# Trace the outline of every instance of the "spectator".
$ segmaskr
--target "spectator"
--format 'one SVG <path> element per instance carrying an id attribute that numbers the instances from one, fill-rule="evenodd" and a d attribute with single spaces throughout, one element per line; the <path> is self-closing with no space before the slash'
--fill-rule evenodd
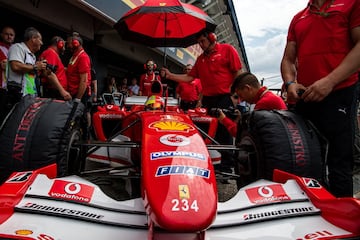
<path id="1" fill-rule="evenodd" d="M 136 95 L 134 96 L 139 95 L 139 85 L 137 83 L 137 78 L 135 77 L 133 77 L 131 81 L 131 85 L 128 87 L 129 95 L 131 96 Z"/>
<path id="2" fill-rule="evenodd" d="M 360 67 L 360 1 L 354 0 L 344 1 L 340 4 L 336 1 L 313 0 L 309 2 L 305 9 L 296 14 L 291 21 L 288 32 L 287 42 L 281 64 L 281 71 L 287 94 L 288 101 L 295 102 L 295 110 L 300 114 L 311 121 L 327 139 L 329 144 L 327 159 L 329 186 L 330 192 L 337 197 L 353 197 L 353 182 L 352 175 L 353 169 L 354 123 L 357 96 L 356 85 L 358 79 L 357 72 Z M 301 96 L 297 95 L 299 90 L 305 90 Z"/>
<path id="3" fill-rule="evenodd" d="M 251 104 L 255 104 L 254 110 L 271 110 L 275 109 L 280 110 L 286 110 L 287 107 L 283 99 L 267 89 L 267 87 L 261 85 L 256 76 L 248 72 L 246 72 L 239 75 L 235 80 L 231 88 L 233 92 L 237 94 L 241 99 Z M 236 137 L 237 129 L 237 123 L 233 121 L 225 115 L 221 109 L 219 109 L 220 116 L 218 118 L 219 122 L 223 124 L 226 127 L 233 137 Z"/>
<path id="4" fill-rule="evenodd" d="M 0 125 L 2 124 L 1 123 L 5 117 L 7 112 L 8 112 L 7 105 L 6 80 L 5 76 L 7 61 L 8 55 L 8 51 L 10 47 L 13 43 L 15 38 L 15 32 L 13 28 L 8 26 L 7 26 L 2 29 L 0 36 L 1 37 L 0 46 Z"/>
<path id="5" fill-rule="evenodd" d="M 108 93 L 112 94 L 113 93 L 118 92 L 117 86 L 116 84 L 116 80 L 114 76 L 108 76 L 106 79 L 107 83 L 106 88 L 105 87 L 104 93 Z"/>
<path id="6" fill-rule="evenodd" d="M 193 81 L 189 82 L 179 82 L 176 91 L 178 98 L 180 98 L 180 109 L 184 110 L 185 111 L 199 107 L 200 100 L 201 96 L 202 88 L 201 84 L 200 79 L 196 78 Z M 192 64 L 187 64 L 184 69 L 184 73 L 186 73 L 190 72 L 192 68 Z"/>
<path id="7" fill-rule="evenodd" d="M 201 82 L 203 96 L 201 102 L 202 106 L 209 110 L 212 108 L 219 108 L 226 109 L 234 106 L 231 99 L 230 88 L 235 78 L 240 74 L 242 65 L 241 64 L 240 58 L 235 48 L 228 44 L 221 44 L 216 41 L 216 35 L 211 32 L 203 31 L 197 38 L 198 43 L 204 52 L 198 57 L 191 71 L 186 74 L 177 74 L 171 73 L 168 69 L 164 68 L 162 69 L 166 78 L 178 82 L 191 82 L 194 78 L 199 78 Z M 234 165 L 232 158 L 232 152 L 228 151 L 221 151 L 222 156 L 221 165 L 216 169 L 226 172 L 232 172 L 232 168 Z M 226 145 L 233 144 L 233 138 L 223 125 L 219 125 L 215 138 L 220 144 L 224 144 Z"/>
<path id="8" fill-rule="evenodd" d="M 39 92 L 40 82 L 38 78 L 38 73 L 41 71 L 47 72 L 46 69 L 46 62 L 42 61 L 36 61 L 35 53 L 38 52 L 43 44 L 41 35 L 39 31 L 32 27 L 30 27 L 25 30 L 24 37 L 24 41 L 20 43 L 13 44 L 10 48 L 8 54 L 8 64 L 6 76 L 7 76 L 7 86 L 9 101 L 10 105 L 13 105 L 20 101 L 23 96 L 27 95 L 38 96 Z"/>
<path id="9" fill-rule="evenodd" d="M 124 96 L 128 96 L 128 83 L 127 85 L 128 79 L 125 77 L 124 77 L 121 82 L 119 86 L 118 87 L 118 92 L 122 93 Z"/>
<path id="10" fill-rule="evenodd" d="M 65 42 L 62 38 L 58 36 L 54 36 L 51 40 L 50 45 L 40 56 L 40 60 L 45 60 L 47 64 L 47 68 L 51 73 L 42 78 L 43 96 L 47 98 L 53 98 L 58 99 L 71 100 L 71 96 L 69 92 L 66 91 L 67 87 L 67 80 L 65 68 L 59 56 L 64 52 L 65 48 Z"/>
<path id="11" fill-rule="evenodd" d="M 140 83 L 139 88 L 140 86 L 139 95 L 142 96 L 147 96 L 151 93 L 150 88 L 151 90 L 151 82 L 155 80 L 161 81 L 160 76 L 156 74 L 154 70 L 155 70 L 157 66 L 156 65 L 153 60 L 149 59 L 150 60 L 147 60 L 145 65 L 144 66 L 146 73 L 142 74 L 140 78 Z"/>

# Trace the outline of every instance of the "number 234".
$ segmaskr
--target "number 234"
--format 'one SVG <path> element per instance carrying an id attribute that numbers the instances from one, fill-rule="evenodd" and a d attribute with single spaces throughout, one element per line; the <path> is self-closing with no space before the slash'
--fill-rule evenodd
<path id="1" fill-rule="evenodd" d="M 187 199 L 183 199 L 179 200 L 180 199 L 174 199 L 170 202 L 173 204 L 172 209 L 172 211 L 184 211 L 195 210 L 193 211 L 198 212 L 199 210 L 198 203 L 197 205 L 197 200 L 194 200 L 190 205 L 190 203 Z"/>

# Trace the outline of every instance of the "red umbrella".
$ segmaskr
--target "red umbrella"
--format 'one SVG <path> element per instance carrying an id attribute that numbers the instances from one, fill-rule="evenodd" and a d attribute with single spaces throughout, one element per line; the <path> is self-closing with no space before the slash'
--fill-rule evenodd
<path id="1" fill-rule="evenodd" d="M 147 0 L 144 4 L 129 11 L 113 26 L 125 40 L 134 41 L 152 47 L 187 47 L 197 43 L 196 38 L 197 34 L 204 30 L 214 31 L 216 27 L 215 22 L 202 10 L 190 4 L 183 3 L 178 0 Z"/>

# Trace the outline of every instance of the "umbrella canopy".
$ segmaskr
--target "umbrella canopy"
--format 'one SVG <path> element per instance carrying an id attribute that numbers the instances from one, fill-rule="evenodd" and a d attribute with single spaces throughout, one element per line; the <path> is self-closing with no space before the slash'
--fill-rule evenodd
<path id="1" fill-rule="evenodd" d="M 206 30 L 210 31 L 214 31 L 216 27 L 215 22 L 202 10 L 190 4 L 183 3 L 178 0 L 147 0 L 144 4 L 131 10 L 124 15 L 114 26 L 122 37 L 123 39 L 143 44 L 152 47 L 187 47 L 197 43 L 196 38 L 199 32 Z"/>

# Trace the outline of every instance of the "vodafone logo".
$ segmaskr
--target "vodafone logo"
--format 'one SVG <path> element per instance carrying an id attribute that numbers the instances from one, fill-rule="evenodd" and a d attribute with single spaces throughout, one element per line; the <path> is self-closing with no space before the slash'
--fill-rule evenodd
<path id="1" fill-rule="evenodd" d="M 80 184 L 76 183 L 70 183 L 66 185 L 64 189 L 66 193 L 71 194 L 77 194 L 81 191 L 81 187 Z"/>
<path id="2" fill-rule="evenodd" d="M 60 180 L 55 180 L 49 192 L 49 196 L 53 198 L 57 198 L 71 201 L 84 202 L 90 202 L 91 199 L 94 191 L 94 187 L 84 184 L 66 181 Z"/>
<path id="3" fill-rule="evenodd" d="M 272 189 L 270 187 L 264 186 L 259 188 L 258 189 L 258 194 L 263 197 L 265 198 L 269 198 L 270 197 L 274 195 L 272 194 L 274 194 Z"/>
<path id="4" fill-rule="evenodd" d="M 190 144 L 190 139 L 182 135 L 174 134 L 168 134 L 166 135 L 162 135 L 164 136 L 160 137 L 160 142 L 165 145 L 172 146 L 185 146 Z"/>
<path id="5" fill-rule="evenodd" d="M 250 201 L 255 204 L 265 204 L 273 202 L 289 201 L 291 199 L 286 193 L 281 184 L 272 184 L 274 185 L 270 185 L 257 187 L 246 189 L 245 192 Z"/>

